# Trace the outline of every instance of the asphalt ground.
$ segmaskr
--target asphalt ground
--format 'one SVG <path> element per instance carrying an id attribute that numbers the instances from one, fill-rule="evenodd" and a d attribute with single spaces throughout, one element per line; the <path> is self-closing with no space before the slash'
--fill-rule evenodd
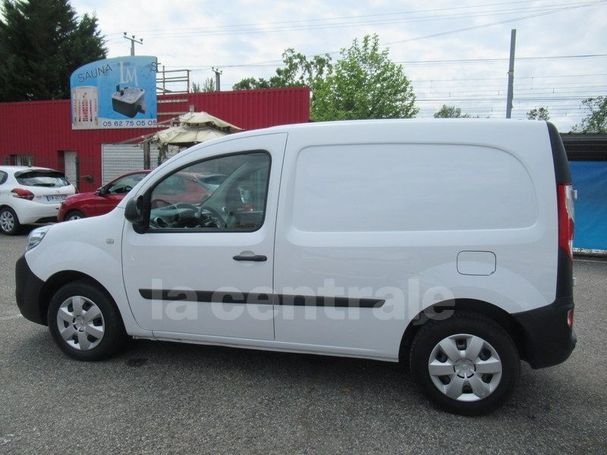
<path id="1" fill-rule="evenodd" d="M 194 453 L 466 453 L 607 453 L 607 260 L 576 260 L 576 327 L 579 344 L 569 360 L 560 366 L 533 371 L 524 363 L 518 388 L 506 406 L 493 414 L 478 418 L 459 417 L 435 410 L 418 391 L 410 376 L 397 364 L 337 358 L 265 352 L 148 341 L 134 341 L 122 355 L 105 362 L 87 363 L 70 360 L 55 347 L 46 328 L 20 318 L 14 296 L 14 264 L 24 249 L 25 237 L 0 237 L 0 453 L 171 453 L 188 451 Z"/>

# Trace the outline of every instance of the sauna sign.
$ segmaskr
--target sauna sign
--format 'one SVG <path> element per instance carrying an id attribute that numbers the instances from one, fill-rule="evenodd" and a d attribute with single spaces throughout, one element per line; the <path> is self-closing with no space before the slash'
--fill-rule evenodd
<path id="1" fill-rule="evenodd" d="M 131 56 L 114 58 L 101 60 L 84 65 L 73 72 L 70 79 L 71 97 L 71 117 L 72 129 L 150 128 L 157 125 L 156 77 L 157 67 L 156 57 L 148 56 Z"/>

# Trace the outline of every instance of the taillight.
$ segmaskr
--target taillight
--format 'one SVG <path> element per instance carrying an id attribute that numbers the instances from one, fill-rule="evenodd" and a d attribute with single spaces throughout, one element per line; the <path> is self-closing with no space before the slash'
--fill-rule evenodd
<path id="1" fill-rule="evenodd" d="M 557 188 L 558 202 L 559 239 L 559 248 L 560 248 L 566 251 L 571 259 L 573 256 L 574 218 L 574 205 L 573 190 L 571 184 L 558 184 Z"/>
<path id="2" fill-rule="evenodd" d="M 30 201 L 34 199 L 34 195 L 31 191 L 24 189 L 18 188 L 14 188 L 11 192 L 14 197 L 23 199 L 30 200 Z"/>

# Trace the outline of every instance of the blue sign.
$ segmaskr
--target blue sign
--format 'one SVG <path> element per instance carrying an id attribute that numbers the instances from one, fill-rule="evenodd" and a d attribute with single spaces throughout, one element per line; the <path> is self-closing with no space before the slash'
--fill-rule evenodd
<path id="1" fill-rule="evenodd" d="M 157 123 L 157 108 L 156 85 L 157 61 L 155 56 L 131 56 L 114 58 L 96 61 L 83 66 L 73 72 L 70 79 L 72 129 L 79 129 L 147 128 L 155 127 Z"/>
<path id="2" fill-rule="evenodd" d="M 607 251 L 607 161 L 570 161 L 573 185 L 579 195 L 575 205 L 575 224 L 574 247 L 576 248 Z"/>

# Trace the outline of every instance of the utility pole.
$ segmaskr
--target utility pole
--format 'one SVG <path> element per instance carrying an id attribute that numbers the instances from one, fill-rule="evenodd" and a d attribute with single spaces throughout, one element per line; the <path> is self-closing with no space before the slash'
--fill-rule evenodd
<path id="1" fill-rule="evenodd" d="M 143 40 L 141 37 L 141 39 L 137 39 L 135 35 L 131 35 L 131 37 L 127 36 L 127 32 L 124 32 L 123 37 L 124 38 L 130 41 L 131 41 L 131 45 L 130 54 L 131 56 L 135 56 L 135 43 L 142 44 Z"/>
<path id="2" fill-rule="evenodd" d="M 512 29 L 511 32 L 510 55 L 509 63 L 508 78 L 507 107 L 506 105 L 506 118 L 510 120 L 513 104 L 513 93 L 514 71 L 515 52 L 516 42 L 516 29 Z"/>
<path id="3" fill-rule="evenodd" d="M 215 89 L 216 91 L 220 91 L 220 77 L 222 73 L 222 71 L 215 67 L 212 67 L 211 69 L 215 74 Z"/>

